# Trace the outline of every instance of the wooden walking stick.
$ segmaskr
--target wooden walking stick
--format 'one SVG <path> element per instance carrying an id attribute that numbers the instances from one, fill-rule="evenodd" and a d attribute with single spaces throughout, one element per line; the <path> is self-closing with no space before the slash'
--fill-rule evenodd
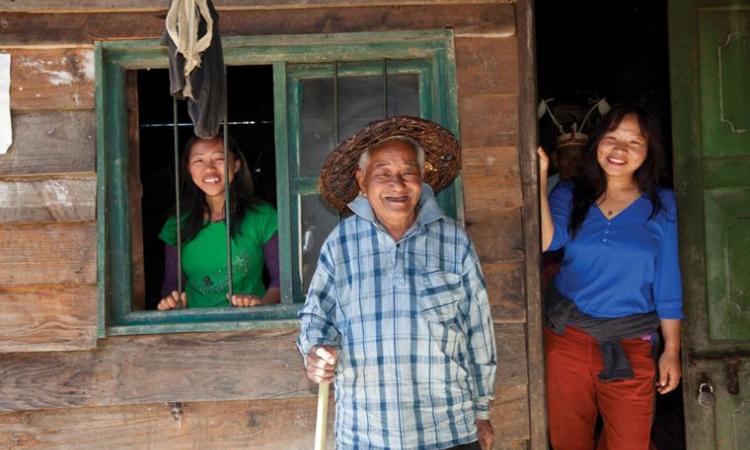
<path id="1" fill-rule="evenodd" d="M 329 390 L 330 382 L 320 382 L 319 386 L 316 425 L 314 450 L 325 450 L 326 446 L 327 430 L 327 426 Z"/>

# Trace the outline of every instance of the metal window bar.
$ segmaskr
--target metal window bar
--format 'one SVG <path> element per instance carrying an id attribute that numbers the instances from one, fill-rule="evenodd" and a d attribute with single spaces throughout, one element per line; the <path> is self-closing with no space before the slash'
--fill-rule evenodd
<path id="1" fill-rule="evenodd" d="M 339 73 L 339 62 L 335 60 L 334 65 L 333 90 L 334 99 L 334 103 L 333 107 L 334 111 L 334 137 L 335 141 L 334 148 L 339 145 L 339 103 L 338 83 Z M 339 223 L 344 217 L 341 212 L 336 212 Z"/>
<path id="2" fill-rule="evenodd" d="M 228 151 L 228 113 L 226 110 L 223 125 L 224 169 L 225 199 L 224 215 L 226 232 L 227 275 L 228 291 L 228 298 L 230 305 L 233 294 L 233 277 L 232 266 L 231 243 L 231 223 L 230 214 L 231 216 L 230 201 L 231 193 L 229 185 L 229 167 L 230 163 Z M 225 86 L 226 84 L 226 66 L 225 68 Z"/>
<path id="3" fill-rule="evenodd" d="M 183 293 L 182 278 L 182 241 L 180 183 L 179 140 L 179 126 L 177 98 L 173 96 L 173 131 L 175 178 L 176 212 L 177 254 L 177 265 L 178 269 L 177 284 L 177 290 L 179 295 Z M 231 242 L 231 219 L 229 177 L 228 132 L 228 121 L 226 118 L 223 123 L 224 180 L 225 186 L 225 198 L 224 217 L 226 232 L 227 266 L 228 298 L 230 302 L 233 295 L 233 280 Z"/>
<path id="4" fill-rule="evenodd" d="M 265 120 L 245 120 L 243 121 L 228 121 L 229 125 L 264 125 L 273 124 L 273 121 Z M 175 125 L 172 123 L 148 123 L 144 124 L 139 124 L 139 128 L 155 128 L 168 127 L 172 127 Z M 195 125 L 191 122 L 181 122 L 177 123 L 178 127 L 192 127 Z"/>
<path id="5" fill-rule="evenodd" d="M 384 117 L 387 118 L 389 117 L 388 102 L 388 59 L 383 57 L 383 105 Z"/>
<path id="6" fill-rule="evenodd" d="M 175 181 L 176 215 L 177 249 L 177 286 L 178 296 L 182 295 L 182 275 L 181 262 L 182 256 L 181 247 L 182 243 L 181 232 L 181 212 L 180 189 L 180 173 L 179 152 L 178 111 L 177 98 L 173 96 L 173 128 L 174 158 Z"/>
<path id="7" fill-rule="evenodd" d="M 334 99 L 333 110 L 334 108 L 334 135 L 335 143 L 334 147 L 339 144 L 339 127 L 340 123 L 339 112 L 339 82 L 339 63 L 337 60 L 334 64 L 333 91 Z"/>

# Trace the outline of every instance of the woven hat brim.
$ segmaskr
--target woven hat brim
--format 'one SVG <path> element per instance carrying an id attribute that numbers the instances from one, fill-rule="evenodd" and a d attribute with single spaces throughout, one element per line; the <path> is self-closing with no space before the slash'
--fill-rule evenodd
<path id="1" fill-rule="evenodd" d="M 457 175 L 461 166 L 461 156 L 460 145 L 452 133 L 435 122 L 415 117 L 405 116 L 396 116 L 372 122 L 348 138 L 333 150 L 324 163 L 321 172 L 318 188 L 321 195 L 331 206 L 340 211 L 345 211 L 348 205 L 358 194 L 358 188 L 355 176 L 361 154 L 367 150 L 390 138 L 401 136 L 409 137 L 418 143 L 424 150 L 425 158 L 423 181 L 429 184 L 434 192 L 438 192 L 450 184 Z"/>

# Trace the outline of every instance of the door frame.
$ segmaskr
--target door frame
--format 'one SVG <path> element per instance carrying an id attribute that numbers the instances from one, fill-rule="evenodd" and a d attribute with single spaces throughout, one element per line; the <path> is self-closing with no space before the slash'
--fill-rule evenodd
<path id="1" fill-rule="evenodd" d="M 668 0 L 668 30 L 670 65 L 670 79 L 673 153 L 674 169 L 674 184 L 679 206 L 678 213 L 680 254 L 683 282 L 684 301 L 685 305 L 696 303 L 696 307 L 687 308 L 682 334 L 683 398 L 685 421 L 685 435 L 687 448 L 715 448 L 713 416 L 696 406 L 694 393 L 698 387 L 696 376 L 690 368 L 690 353 L 696 347 L 705 347 L 708 340 L 706 330 L 699 326 L 689 326 L 700 323 L 700 317 L 707 317 L 706 303 L 691 300 L 705 297 L 705 270 L 704 219 L 702 196 L 703 187 L 701 165 L 700 96 L 698 74 L 698 18 L 695 0 Z"/>
<path id="2" fill-rule="evenodd" d="M 545 374 L 543 344 L 542 298 L 540 269 L 541 265 L 539 186 L 539 176 L 536 151 L 538 144 L 536 42 L 534 20 L 534 0 L 518 0 L 516 4 L 516 31 L 519 78 L 518 117 L 518 148 L 524 208 L 522 208 L 525 264 L 524 269 L 524 283 L 527 306 L 526 317 L 529 420 L 529 450 L 544 450 L 548 448 Z"/>

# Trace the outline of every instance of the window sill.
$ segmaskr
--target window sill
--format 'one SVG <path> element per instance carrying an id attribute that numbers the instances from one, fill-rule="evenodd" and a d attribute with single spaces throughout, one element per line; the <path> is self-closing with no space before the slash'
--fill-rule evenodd
<path id="1" fill-rule="evenodd" d="M 118 319 L 116 324 L 107 327 L 107 336 L 124 335 L 191 332 L 243 331 L 248 330 L 298 327 L 297 312 L 304 304 L 294 303 L 248 308 L 220 308 L 190 309 L 166 311 L 139 311 L 129 313 Z"/>

